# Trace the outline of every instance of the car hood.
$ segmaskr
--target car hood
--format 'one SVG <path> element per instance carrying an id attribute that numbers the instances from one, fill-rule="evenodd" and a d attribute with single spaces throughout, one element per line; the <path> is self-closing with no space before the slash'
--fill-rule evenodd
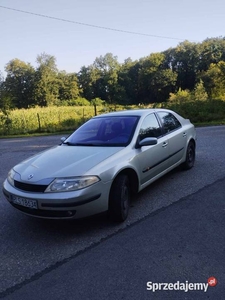
<path id="1" fill-rule="evenodd" d="M 30 158 L 15 166 L 14 169 L 16 172 L 20 174 L 20 180 L 31 183 L 34 183 L 44 179 L 50 178 L 63 177 L 78 176 L 83 175 L 95 166 L 114 154 L 118 152 L 125 147 L 108 147 L 74 146 L 57 146 L 38 154 Z"/>

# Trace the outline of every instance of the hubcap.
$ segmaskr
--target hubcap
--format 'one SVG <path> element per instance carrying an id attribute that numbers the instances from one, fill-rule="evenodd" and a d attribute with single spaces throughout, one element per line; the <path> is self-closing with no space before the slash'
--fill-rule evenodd
<path id="1" fill-rule="evenodd" d="M 122 189 L 121 193 L 122 199 L 122 208 L 125 212 L 127 210 L 128 206 L 129 198 L 129 194 L 128 189 L 125 185 Z"/>
<path id="2" fill-rule="evenodd" d="M 191 162 L 193 161 L 194 157 L 194 153 L 192 147 L 189 148 L 188 157 L 188 161 Z"/>

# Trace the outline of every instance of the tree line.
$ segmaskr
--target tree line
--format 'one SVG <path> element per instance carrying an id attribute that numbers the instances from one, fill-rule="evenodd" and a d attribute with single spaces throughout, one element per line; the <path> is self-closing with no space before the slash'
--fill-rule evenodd
<path id="1" fill-rule="evenodd" d="M 5 79 L 0 72 L 0 107 L 2 111 L 15 108 L 28 108 L 36 106 L 67 105 L 87 105 L 92 101 L 94 105 L 103 101 L 107 104 L 136 105 L 140 103 L 146 104 L 173 101 L 179 95 L 180 99 L 192 96 L 197 100 L 216 99 L 225 100 L 225 37 L 209 38 L 200 43 L 186 41 L 180 43 L 175 47 L 162 52 L 152 54 L 134 61 L 128 57 L 121 65 L 116 57 L 111 53 L 98 57 L 90 66 L 82 66 L 79 72 L 69 73 L 58 70 L 55 56 L 44 53 L 37 56 L 37 67 L 35 68 L 30 64 L 16 58 L 8 62 L 5 67 L 6 75 Z"/>

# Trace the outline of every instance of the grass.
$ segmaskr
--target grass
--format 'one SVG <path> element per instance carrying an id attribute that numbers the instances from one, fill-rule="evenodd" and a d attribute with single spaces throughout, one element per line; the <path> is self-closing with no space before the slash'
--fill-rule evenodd
<path id="1" fill-rule="evenodd" d="M 45 134 L 71 130 L 76 128 L 82 123 L 93 116 L 94 112 L 93 107 L 71 107 L 67 106 L 65 107 L 48 107 L 42 108 L 38 107 L 27 109 L 19 109 L 13 110 L 6 116 L 0 113 L 0 136 L 18 135 L 41 134 L 39 133 Z"/>
<path id="2" fill-rule="evenodd" d="M 74 130 L 87 120 L 94 116 L 94 106 L 68 106 L 60 107 L 54 106 L 52 107 L 38 107 L 27 109 L 17 109 L 9 111 L 8 115 L 4 114 L 0 112 L 0 137 L 40 135 L 67 134 Z M 189 119 L 197 126 L 225 125 L 225 102 L 220 100 L 212 100 L 210 101 L 198 101 L 186 102 L 179 104 L 168 103 L 156 104 L 152 104 L 144 107 L 160 107 L 169 108 L 180 114 L 184 117 Z M 100 114 L 114 110 L 130 109 L 141 108 L 136 106 L 118 106 L 107 107 L 99 106 L 97 108 L 97 113 Z"/>

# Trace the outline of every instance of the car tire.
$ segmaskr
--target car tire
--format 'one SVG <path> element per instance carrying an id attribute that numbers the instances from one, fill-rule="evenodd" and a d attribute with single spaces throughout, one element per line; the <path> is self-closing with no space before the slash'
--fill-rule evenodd
<path id="1" fill-rule="evenodd" d="M 114 181 L 110 192 L 109 201 L 109 215 L 112 220 L 117 222 L 121 222 L 125 221 L 128 215 L 129 211 L 130 203 L 131 191 L 128 176 L 124 174 L 120 174 Z"/>
<path id="2" fill-rule="evenodd" d="M 183 162 L 182 167 L 184 170 L 188 170 L 190 169 L 194 166 L 195 160 L 195 146 L 194 142 L 190 141 L 192 142 L 189 142 L 186 153 L 186 159 L 184 163 Z"/>

